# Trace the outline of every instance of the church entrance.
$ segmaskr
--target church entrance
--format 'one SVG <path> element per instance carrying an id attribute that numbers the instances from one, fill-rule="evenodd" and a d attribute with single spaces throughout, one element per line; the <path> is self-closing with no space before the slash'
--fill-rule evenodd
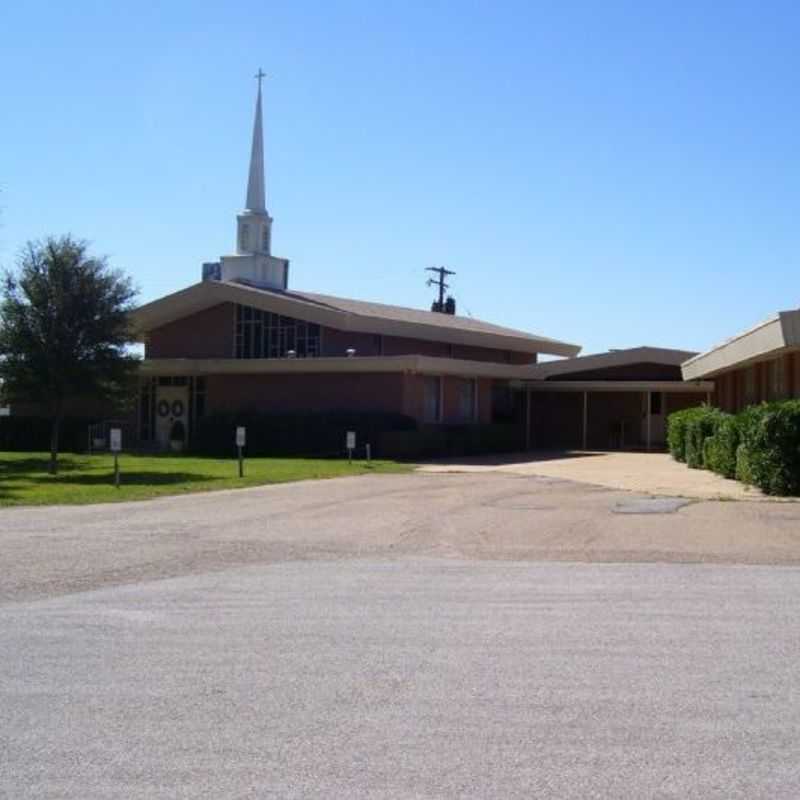
<path id="1" fill-rule="evenodd" d="M 166 385 L 157 387 L 155 407 L 155 427 L 156 441 L 162 449 L 183 450 L 187 444 L 189 429 L 189 386 Z"/>

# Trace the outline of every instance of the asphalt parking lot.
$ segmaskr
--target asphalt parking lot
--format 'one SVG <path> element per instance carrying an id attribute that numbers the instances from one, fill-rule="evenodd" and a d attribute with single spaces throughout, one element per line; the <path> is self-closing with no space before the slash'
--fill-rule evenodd
<path id="1" fill-rule="evenodd" d="M 796 798 L 800 793 L 800 710 L 796 664 L 800 655 L 800 508 L 794 504 L 714 502 L 653 504 L 648 497 L 562 481 L 509 475 L 420 475 L 412 474 L 298 484 L 112 506 L 0 511 L 0 598 L 0 796 L 45 798 L 444 797 L 747 797 Z"/>

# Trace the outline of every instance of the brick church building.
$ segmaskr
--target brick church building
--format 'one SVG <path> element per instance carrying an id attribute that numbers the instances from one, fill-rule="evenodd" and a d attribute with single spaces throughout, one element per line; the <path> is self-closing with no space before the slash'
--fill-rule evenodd
<path id="1" fill-rule="evenodd" d="M 126 442 L 146 449 L 193 448 L 202 451 L 212 428 L 228 442 L 238 418 L 257 420 L 263 449 L 269 451 L 278 436 L 317 440 L 335 431 L 330 419 L 395 420 L 393 447 L 380 445 L 384 454 L 415 455 L 497 449 L 562 448 L 598 449 L 664 446 L 666 416 L 673 410 L 711 399 L 715 386 L 701 370 L 683 377 L 680 366 L 695 354 L 655 347 L 640 347 L 581 357 L 575 344 L 457 315 L 451 302 L 434 304 L 435 310 L 421 310 L 297 290 L 291 285 L 289 260 L 272 255 L 272 220 L 265 203 L 261 88 L 259 80 L 245 208 L 238 216 L 235 253 L 203 265 L 200 282 L 142 306 L 134 312 L 133 325 L 144 347 L 134 416 L 124 421 Z M 88 441 L 103 444 L 113 413 L 95 398 L 74 398 L 69 413 L 89 424 Z M 19 399 L 11 402 L 8 430 L 24 426 L 19 418 L 41 415 L 41 410 Z M 542 362 L 539 355 L 562 357 Z"/>
<path id="2" fill-rule="evenodd" d="M 577 345 L 441 311 L 420 310 L 299 291 L 290 286 L 289 260 L 272 255 L 272 219 L 265 206 L 261 92 L 259 83 L 245 209 L 237 217 L 236 253 L 203 265 L 201 282 L 142 306 L 135 313 L 134 323 L 146 350 L 140 369 L 141 388 L 137 416 L 137 437 L 144 443 L 166 446 L 176 422 L 180 421 L 190 438 L 200 416 L 221 412 L 345 411 L 388 412 L 406 415 L 422 425 L 491 423 L 498 403 L 507 404 L 512 381 L 524 379 L 540 354 L 573 357 L 581 350 Z"/>

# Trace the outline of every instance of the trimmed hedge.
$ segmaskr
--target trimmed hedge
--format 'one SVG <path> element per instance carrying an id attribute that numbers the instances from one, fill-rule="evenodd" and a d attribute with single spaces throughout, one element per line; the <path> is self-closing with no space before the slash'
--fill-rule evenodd
<path id="1" fill-rule="evenodd" d="M 716 421 L 714 433 L 704 441 L 704 463 L 706 468 L 727 478 L 734 478 L 736 473 L 737 453 L 740 438 L 738 425 L 735 416 L 721 413 Z"/>
<path id="2" fill-rule="evenodd" d="M 381 457 L 400 459 L 408 459 L 442 457 L 451 457 L 520 451 L 523 447 L 525 429 L 520 426 L 500 423 L 491 424 L 446 426 L 425 426 L 416 431 L 400 432 L 389 432 L 381 435 L 379 442 L 379 450 Z"/>
<path id="3" fill-rule="evenodd" d="M 800 400 L 789 400 L 748 407 L 735 416 L 707 407 L 677 412 L 668 419 L 668 436 L 670 451 L 676 460 L 685 461 L 692 467 L 704 467 L 728 478 L 734 477 L 744 483 L 753 485 L 770 495 L 800 495 Z"/>
<path id="4" fill-rule="evenodd" d="M 49 451 L 52 426 L 52 422 L 48 417 L 34 416 L 12 416 L 0 417 L 0 451 L 11 451 L 26 452 Z M 59 437 L 59 450 L 67 452 L 83 452 L 87 450 L 89 426 L 98 420 L 92 418 L 74 417 L 67 417 L 62 420 Z"/>
<path id="5" fill-rule="evenodd" d="M 680 462 L 686 462 L 687 429 L 690 419 L 700 411 L 696 406 L 669 414 L 667 421 L 667 442 L 669 451 L 673 458 Z"/>
<path id="6" fill-rule="evenodd" d="M 688 416 L 685 431 L 686 438 L 685 449 L 685 458 L 687 465 L 691 468 L 701 469 L 706 467 L 704 456 L 705 452 L 704 445 L 706 439 L 714 436 L 717 426 L 721 422 L 722 413 L 718 409 L 704 405 L 692 410 L 696 412 Z"/>
<path id="7" fill-rule="evenodd" d="M 331 457 L 345 455 L 346 431 L 355 431 L 359 450 L 370 442 L 374 456 L 380 456 L 378 444 L 381 435 L 389 431 L 415 432 L 417 425 L 414 419 L 405 415 L 379 412 L 335 412 L 260 413 L 250 412 L 209 415 L 198 420 L 189 442 L 190 452 L 200 455 L 229 456 L 235 452 L 234 434 L 237 426 L 244 426 L 247 430 L 247 454 L 251 456 L 306 456 Z"/>
<path id="8" fill-rule="evenodd" d="M 753 478 L 751 469 L 748 449 L 745 444 L 740 444 L 737 450 L 736 457 L 735 478 L 746 485 L 753 485 Z"/>
<path id="9" fill-rule="evenodd" d="M 710 406 L 704 405 L 682 410 L 669 415 L 667 422 L 667 440 L 669 451 L 675 460 L 686 463 L 693 468 L 701 468 L 705 465 L 704 456 L 704 444 L 706 439 L 714 435 L 719 420 L 722 412 Z"/>
<path id="10" fill-rule="evenodd" d="M 746 463 L 746 474 L 755 486 L 770 495 L 800 495 L 800 400 L 764 403 L 757 407 L 758 411 L 749 415 L 742 429 L 742 439 L 744 447 L 743 458 Z"/>

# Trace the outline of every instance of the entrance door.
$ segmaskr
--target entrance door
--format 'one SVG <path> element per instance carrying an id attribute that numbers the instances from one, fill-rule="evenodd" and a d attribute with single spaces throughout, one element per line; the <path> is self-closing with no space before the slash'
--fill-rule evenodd
<path id="1" fill-rule="evenodd" d="M 156 421 L 155 430 L 157 443 L 164 449 L 170 448 L 170 442 L 171 438 L 177 422 L 183 423 L 183 443 L 186 444 L 188 437 L 188 386 L 159 386 L 157 390 L 156 403 Z"/>
<path id="2" fill-rule="evenodd" d="M 652 446 L 657 447 L 664 445 L 666 440 L 666 428 L 664 402 L 664 395 L 660 392 L 649 392 L 650 402 L 650 441 Z M 642 436 L 642 440 L 645 444 L 647 440 L 648 419 L 647 421 L 647 408 L 648 392 L 643 395 Z"/>

